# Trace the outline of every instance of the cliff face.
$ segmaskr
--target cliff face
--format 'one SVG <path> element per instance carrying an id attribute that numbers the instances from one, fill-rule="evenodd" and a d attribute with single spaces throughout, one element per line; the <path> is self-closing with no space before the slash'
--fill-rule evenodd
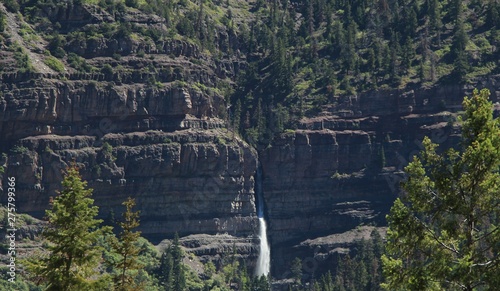
<path id="1" fill-rule="evenodd" d="M 8 143 L 24 137 L 45 134 L 69 135 L 82 134 L 102 137 L 105 133 L 120 131 L 144 131 L 152 129 L 166 129 L 170 130 L 194 127 L 219 127 L 224 123 L 219 120 L 208 120 L 207 118 L 216 116 L 224 99 L 219 95 L 209 95 L 195 89 L 178 86 L 174 83 L 161 88 L 132 85 L 112 86 L 92 81 L 83 81 L 67 82 L 43 78 L 20 82 L 15 81 L 22 76 L 10 81 L 7 76 L 3 80 L 2 88 L 5 92 L 0 101 L 0 117 L 3 121 L 0 128 L 3 137 L 2 142 L 5 148 Z"/>
<path id="2" fill-rule="evenodd" d="M 245 257 L 256 258 L 254 235 L 258 226 L 254 198 L 254 176 L 257 164 L 257 152 L 238 137 L 225 129 L 226 103 L 224 96 L 240 66 L 240 60 L 214 56 L 190 40 L 167 37 L 165 18 L 133 8 L 112 12 L 95 5 L 74 4 L 70 2 L 38 6 L 29 12 L 32 19 L 44 19 L 44 23 L 31 23 L 9 11 L 0 2 L 0 13 L 6 16 L 5 32 L 0 38 L 0 152 L 5 153 L 0 161 L 5 168 L 0 187 L 10 175 L 16 177 L 18 194 L 16 202 L 17 211 L 42 218 L 51 198 L 57 195 L 64 169 L 73 162 L 80 168 L 82 176 L 94 190 L 93 197 L 100 208 L 100 217 L 109 223 L 123 211 L 121 204 L 128 196 L 135 198 L 141 214 L 141 232 L 154 243 L 173 236 L 176 232 L 181 236 L 205 233 L 204 239 L 194 239 L 201 250 L 192 250 L 201 256 L 215 257 L 218 250 L 229 250 L 234 243 Z M 234 35 L 218 27 L 214 32 L 214 49 L 225 51 L 238 44 Z M 40 24 L 53 33 L 56 29 L 60 40 L 55 50 L 51 37 L 26 37 L 26 33 L 35 34 Z M 49 50 L 53 53 L 63 52 L 57 59 L 63 69 L 47 65 L 51 59 Z M 26 68 L 20 69 L 19 54 L 27 59 Z M 222 241 L 216 234 L 227 234 Z M 184 246 L 189 248 L 192 244 L 188 239 Z"/>
<path id="3" fill-rule="evenodd" d="M 239 139 L 234 139 L 223 130 L 187 130 L 167 133 L 156 131 L 141 133 L 119 134 L 108 134 L 99 140 L 94 137 L 84 136 L 66 136 L 46 135 L 21 139 L 16 152 L 9 154 L 6 175 L 17 177 L 19 194 L 18 200 L 20 212 L 26 212 L 41 217 L 44 211 L 49 205 L 49 197 L 54 195 L 59 188 L 63 169 L 72 161 L 81 168 L 82 177 L 89 182 L 89 187 L 93 188 L 95 203 L 100 206 L 100 215 L 106 219 L 111 219 L 112 212 L 121 213 L 119 206 L 128 196 L 135 198 L 141 209 L 141 228 L 144 235 L 153 240 L 160 240 L 177 232 L 181 235 L 196 233 L 227 233 L 242 236 L 252 235 L 256 224 L 253 192 L 254 184 L 253 176 L 256 168 L 256 153 Z"/>
<path id="4" fill-rule="evenodd" d="M 307 260 L 312 267 L 307 270 L 308 275 L 312 275 L 336 259 L 338 251 L 330 246 L 344 244 L 331 234 L 339 234 L 363 225 L 385 226 L 385 217 L 399 191 L 399 184 L 404 178 L 403 169 L 422 148 L 421 141 L 425 135 L 444 148 L 459 146 L 460 128 L 456 120 L 463 96 L 470 95 L 472 87 L 450 86 L 408 92 L 388 91 L 341 98 L 319 117 L 302 120 L 298 130 L 285 133 L 275 139 L 271 146 L 260 152 L 263 174 L 263 187 L 268 219 L 274 271 L 275 276 L 288 277 L 282 266 L 290 266 L 292 260 L 298 256 Z M 493 77 L 478 86 L 489 87 L 492 92 L 491 99 L 495 102 L 500 99 L 498 77 Z M 304 247 L 308 239 L 319 241 L 314 247 Z"/>

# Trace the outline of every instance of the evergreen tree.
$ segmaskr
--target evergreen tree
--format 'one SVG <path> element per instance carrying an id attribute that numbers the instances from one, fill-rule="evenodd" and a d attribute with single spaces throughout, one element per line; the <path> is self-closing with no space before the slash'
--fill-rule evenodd
<path id="1" fill-rule="evenodd" d="M 487 14 L 486 21 L 486 25 L 491 27 L 495 27 L 499 28 L 500 26 L 500 3 L 496 0 L 490 0 L 488 4 Z"/>
<path id="2" fill-rule="evenodd" d="M 242 112 L 242 108 L 240 99 L 238 99 L 235 106 L 233 118 L 233 131 L 235 132 L 239 132 L 240 130 L 241 116 Z"/>
<path id="3" fill-rule="evenodd" d="M 454 58 L 455 74 L 462 81 L 469 70 L 468 56 L 466 50 L 466 46 L 468 42 L 468 37 L 464 25 L 463 21 L 459 20 L 456 25 L 453 40 L 451 51 L 452 57 Z"/>
<path id="4" fill-rule="evenodd" d="M 252 281 L 251 291 L 271 291 L 271 287 L 267 277 L 263 275 L 259 277 L 254 277 Z"/>
<path id="5" fill-rule="evenodd" d="M 332 277 L 330 272 L 327 272 L 327 274 L 322 276 L 321 279 L 321 290 L 328 291 L 333 291 L 334 289 L 334 285 Z"/>
<path id="6" fill-rule="evenodd" d="M 124 291 L 141 289 L 141 286 L 137 286 L 134 278 L 137 274 L 137 270 L 141 269 L 142 265 L 138 260 L 138 256 L 140 249 L 137 245 L 138 240 L 140 237 L 140 232 L 134 231 L 132 230 L 139 226 L 139 212 L 132 212 L 132 209 L 135 205 L 135 200 L 129 197 L 123 204 L 126 208 L 126 210 L 123 214 L 123 221 L 119 223 L 122 231 L 118 240 L 114 239 L 111 243 L 113 249 L 119 256 L 119 260 L 113 265 L 117 272 L 113 279 L 115 283 L 114 288 L 116 290 Z"/>
<path id="7" fill-rule="evenodd" d="M 101 258 L 102 248 L 96 246 L 98 238 L 111 229 L 99 226 L 103 220 L 94 219 L 98 213 L 98 207 L 93 205 L 94 201 L 91 197 L 93 189 L 87 189 L 87 182 L 83 181 L 76 166 L 67 167 L 67 172 L 62 182 L 62 189 L 58 196 L 53 200 L 52 208 L 46 211 L 46 217 L 48 221 L 48 227 L 43 231 L 43 236 L 49 243 L 48 249 L 49 253 L 48 257 L 29 262 L 28 268 L 43 279 L 47 285 L 46 290 L 62 291 L 106 289 L 106 277 L 98 275 L 98 269 Z"/>
<path id="8" fill-rule="evenodd" d="M 405 169 L 409 177 L 403 184 L 405 196 L 396 200 L 387 218 L 389 225 L 386 253 L 383 257 L 383 269 L 386 280 L 384 287 L 391 290 L 432 290 L 436 289 L 493 290 L 500 285 L 500 231 L 499 227 L 500 211 L 500 198 L 498 194 L 500 182 L 500 136 L 499 119 L 493 119 L 492 103 L 488 101 L 489 91 L 485 89 L 480 92 L 474 90 L 472 98 L 465 98 L 463 104 L 465 111 L 462 132 L 462 141 L 460 150 L 450 149 L 441 155 L 436 152 L 437 144 L 432 143 L 428 137 L 423 140 L 424 149 L 419 157 L 415 157 Z"/>
<path id="9" fill-rule="evenodd" d="M 439 31 L 442 25 L 441 18 L 441 5 L 439 0 L 428 0 L 429 2 L 429 13 L 428 11 L 430 28 L 433 31 Z"/>
<path id="10" fill-rule="evenodd" d="M 162 255 L 160 259 L 160 263 L 159 268 L 157 273 L 159 284 L 163 287 L 162 290 L 171 290 L 172 286 L 173 278 L 173 259 L 171 253 L 170 246 Z"/>
<path id="11" fill-rule="evenodd" d="M 0 11 L 0 33 L 4 32 L 4 31 L 7 26 L 7 19 L 4 13 L 2 12 L 4 11 Z"/>
<path id="12" fill-rule="evenodd" d="M 294 280 L 296 284 L 301 285 L 302 275 L 302 262 L 300 258 L 296 257 L 292 262 L 290 269 L 291 272 Z"/>
<path id="13" fill-rule="evenodd" d="M 183 252 L 180 246 L 179 237 L 177 233 L 176 233 L 173 241 L 172 246 L 171 252 L 173 261 L 172 274 L 172 289 L 178 291 L 182 291 L 186 290 L 186 281 L 184 265 L 182 261 L 183 259 Z"/>
<path id="14" fill-rule="evenodd" d="M 257 128 L 258 141 L 264 141 L 265 135 L 267 131 L 267 125 L 266 127 L 267 122 L 265 117 L 265 113 L 262 105 L 262 101 L 260 97 L 258 100 L 257 107 L 255 113 Z"/>
<path id="15" fill-rule="evenodd" d="M 449 13 L 452 21 L 454 21 L 456 24 L 458 21 L 462 21 L 462 14 L 463 10 L 462 1 L 464 0 L 450 0 L 449 5 L 450 5 L 449 9 Z"/>

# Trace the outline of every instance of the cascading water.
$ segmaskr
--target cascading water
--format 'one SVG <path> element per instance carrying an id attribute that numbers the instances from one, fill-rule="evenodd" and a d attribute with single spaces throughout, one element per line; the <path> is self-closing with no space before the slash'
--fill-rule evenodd
<path id="1" fill-rule="evenodd" d="M 259 222 L 259 229 L 260 247 L 259 254 L 256 267 L 256 275 L 259 276 L 265 275 L 269 275 L 270 269 L 270 250 L 267 238 L 267 233 L 266 222 L 264 216 L 264 201 L 262 189 L 262 174 L 260 164 L 257 169 L 256 177 L 255 182 L 255 190 L 257 197 L 257 211 Z"/>

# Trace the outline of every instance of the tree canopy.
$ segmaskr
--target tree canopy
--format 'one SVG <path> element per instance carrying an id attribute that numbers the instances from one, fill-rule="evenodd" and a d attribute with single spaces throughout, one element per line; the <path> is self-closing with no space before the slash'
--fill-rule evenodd
<path id="1" fill-rule="evenodd" d="M 95 218 L 98 213 L 98 207 L 93 205 L 94 201 L 91 197 L 93 189 L 87 189 L 87 181 L 82 181 L 77 166 L 72 166 L 67 169 L 67 173 L 62 182 L 62 190 L 53 201 L 52 208 L 46 211 L 46 216 L 49 226 L 43 231 L 43 236 L 49 243 L 47 249 L 50 255 L 32 262 L 31 269 L 47 283 L 47 290 L 87 290 L 102 289 L 106 278 L 98 275 L 98 269 L 101 258 L 101 248 L 96 245 L 98 238 L 110 229 L 106 227 L 100 228 L 101 220 Z"/>
<path id="2" fill-rule="evenodd" d="M 387 237 L 386 255 L 383 256 L 383 269 L 386 282 L 382 286 L 390 290 L 495 290 L 500 282 L 500 267 L 499 263 L 500 237 L 499 225 L 500 213 L 500 172 L 500 131 L 498 119 L 493 118 L 492 103 L 488 101 L 489 91 L 485 89 L 480 91 L 474 90 L 472 98 L 464 98 L 463 105 L 465 111 L 462 127 L 462 141 L 459 149 L 448 149 L 443 155 L 437 152 L 438 145 L 425 138 L 423 144 L 425 149 L 404 169 L 409 176 L 402 186 L 404 195 L 396 200 L 387 218 L 389 225 Z"/>

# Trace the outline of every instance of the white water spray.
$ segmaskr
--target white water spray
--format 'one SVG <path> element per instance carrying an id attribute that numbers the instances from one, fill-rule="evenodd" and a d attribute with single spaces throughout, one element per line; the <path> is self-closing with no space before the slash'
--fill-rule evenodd
<path id="1" fill-rule="evenodd" d="M 260 249 L 259 256 L 257 261 L 256 274 L 257 276 L 268 275 L 270 271 L 270 251 L 267 238 L 266 223 L 264 217 L 259 217 L 259 227 Z"/>
<path id="2" fill-rule="evenodd" d="M 267 238 L 267 231 L 266 222 L 264 216 L 264 205 L 262 189 L 261 185 L 262 179 L 262 175 L 260 165 L 257 169 L 256 177 L 255 182 L 255 189 L 257 196 L 257 211 L 259 222 L 259 235 L 260 243 L 259 254 L 256 267 L 256 275 L 259 276 L 265 275 L 268 276 L 270 272 L 270 250 Z"/>

